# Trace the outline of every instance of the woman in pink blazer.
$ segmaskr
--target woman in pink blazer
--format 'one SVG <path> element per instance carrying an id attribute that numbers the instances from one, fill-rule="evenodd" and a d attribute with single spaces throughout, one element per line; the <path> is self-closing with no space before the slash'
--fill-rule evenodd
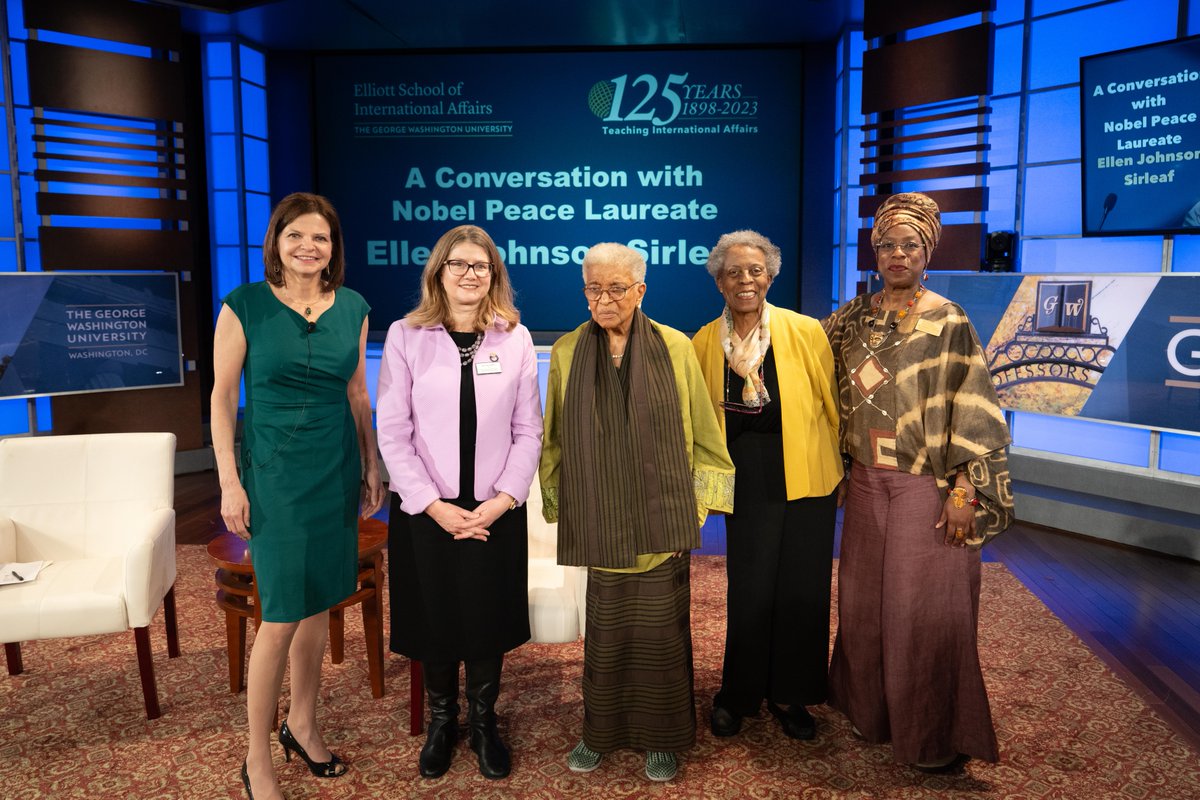
<path id="1" fill-rule="evenodd" d="M 434 778 L 448 771 L 458 735 L 458 663 L 464 662 L 470 744 L 483 776 L 497 780 L 510 774 L 510 756 L 497 731 L 495 710 L 504 653 L 528 640 L 526 499 L 538 464 L 542 424 L 535 351 L 528 330 L 519 324 L 510 281 L 494 242 L 482 228 L 465 224 L 446 232 L 434 246 L 423 272 L 420 305 L 388 331 L 379 380 L 377 414 L 379 446 L 390 477 L 389 563 L 391 600 L 391 650 L 422 662 L 431 718 L 418 766 L 423 777 Z"/>

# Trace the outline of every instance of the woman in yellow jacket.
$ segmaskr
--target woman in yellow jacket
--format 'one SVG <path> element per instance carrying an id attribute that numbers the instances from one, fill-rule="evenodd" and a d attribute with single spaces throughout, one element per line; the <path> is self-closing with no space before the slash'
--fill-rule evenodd
<path id="1" fill-rule="evenodd" d="M 695 334 L 693 343 L 736 470 L 734 512 L 727 517 L 727 631 L 721 689 L 713 700 L 711 727 L 715 736 L 732 736 L 740 730 L 743 717 L 757 714 L 764 698 L 787 736 L 805 740 L 815 737 L 816 723 L 806 707 L 826 701 L 832 555 L 836 510 L 835 493 L 844 471 L 838 449 L 838 403 L 832 350 L 817 320 L 767 303 L 765 297 L 782 264 L 779 248 L 757 232 L 745 230 L 722 235 L 706 263 L 726 303 L 722 314 Z"/>

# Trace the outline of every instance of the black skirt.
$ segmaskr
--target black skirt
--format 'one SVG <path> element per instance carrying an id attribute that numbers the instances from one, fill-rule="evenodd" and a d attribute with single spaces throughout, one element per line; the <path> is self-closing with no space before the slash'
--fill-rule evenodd
<path id="1" fill-rule="evenodd" d="M 408 515 L 400 509 L 400 499 L 393 494 L 389 520 L 390 650 L 420 661 L 465 661 L 501 655 L 530 639 L 527 578 L 528 549 L 525 505 L 504 513 L 490 528 L 489 540 L 456 540 L 426 514 Z"/>

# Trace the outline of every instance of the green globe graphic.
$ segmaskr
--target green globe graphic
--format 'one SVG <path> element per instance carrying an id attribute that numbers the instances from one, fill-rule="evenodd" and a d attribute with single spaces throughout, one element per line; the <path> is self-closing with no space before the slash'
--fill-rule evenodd
<path id="1" fill-rule="evenodd" d="M 602 119 L 606 118 L 612 110 L 612 103 L 614 95 L 614 86 L 612 82 L 607 80 L 602 80 L 592 86 L 588 94 L 588 105 L 593 114 Z"/>

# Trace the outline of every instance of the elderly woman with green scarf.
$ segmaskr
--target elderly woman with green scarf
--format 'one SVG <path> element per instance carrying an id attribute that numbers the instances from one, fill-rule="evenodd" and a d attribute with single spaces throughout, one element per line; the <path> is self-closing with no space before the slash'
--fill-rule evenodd
<path id="1" fill-rule="evenodd" d="M 588 567 L 583 680 L 584 719 L 582 740 L 568 756 L 568 768 L 579 773 L 599 768 L 603 754 L 627 747 L 647 751 L 646 774 L 651 780 L 668 781 L 677 773 L 677 754 L 693 747 L 696 732 L 690 623 L 690 550 L 700 546 L 700 527 L 709 511 L 731 512 L 734 470 L 691 344 L 686 335 L 649 319 L 639 308 L 646 291 L 644 257 L 621 244 L 603 243 L 589 249 L 583 261 L 584 292 L 592 319 L 556 341 L 551 354 L 540 477 L 545 519 L 558 524 L 558 563 Z"/>
<path id="2" fill-rule="evenodd" d="M 855 732 L 869 743 L 891 742 L 895 761 L 926 771 L 955 773 L 969 757 L 995 762 L 999 754 L 977 650 L 982 545 L 1010 524 L 1013 507 L 1006 453 L 1010 437 L 977 336 L 962 307 L 924 287 L 924 274 L 942 231 L 938 204 L 922 193 L 903 193 L 890 196 L 878 209 L 870 237 L 883 289 L 851 300 L 823 322 L 836 359 L 841 415 L 841 451 L 852 464 L 847 483 L 838 579 L 839 622 L 830 671 L 830 704 L 847 715 Z"/>

